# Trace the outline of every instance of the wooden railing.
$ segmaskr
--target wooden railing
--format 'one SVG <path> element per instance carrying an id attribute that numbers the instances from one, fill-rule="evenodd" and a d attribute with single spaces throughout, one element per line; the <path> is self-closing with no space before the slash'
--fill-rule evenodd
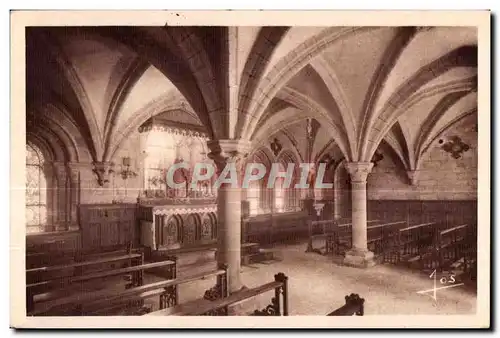
<path id="1" fill-rule="evenodd" d="M 134 266 L 139 266 L 143 264 L 144 260 L 144 253 L 137 251 L 134 252 L 130 247 L 125 253 L 120 250 L 106 253 L 101 257 L 92 256 L 91 259 L 78 255 L 77 260 L 67 264 L 53 265 L 43 265 L 26 269 L 26 307 L 29 314 L 34 308 L 36 295 L 63 288 L 73 283 L 86 281 L 105 277 L 102 273 L 103 266 L 121 263 L 127 266 L 128 269 Z M 133 273 L 133 283 L 136 284 L 142 280 L 142 271 L 133 269 L 129 271 L 122 270 L 121 274 Z M 85 269 L 97 268 L 98 272 L 92 273 L 85 273 Z M 108 271 L 118 271 L 121 269 L 113 270 Z"/>
<path id="2" fill-rule="evenodd" d="M 244 300 L 252 298 L 264 293 L 274 290 L 274 295 L 269 305 L 262 309 L 253 311 L 250 316 L 288 316 L 288 277 L 282 273 L 277 273 L 273 281 L 254 288 L 241 291 L 231 295 L 219 293 L 212 297 L 211 295 L 205 295 L 204 299 L 200 299 L 173 307 L 150 313 L 147 315 L 158 316 L 229 316 L 229 307 Z"/>
<path id="3" fill-rule="evenodd" d="M 28 315 L 51 315 L 54 309 L 63 310 L 56 313 L 75 312 L 71 308 L 75 308 L 77 313 L 83 313 L 81 305 L 94 302 L 105 302 L 109 300 L 110 294 L 116 293 L 121 296 L 133 294 L 143 285 L 143 274 L 145 270 L 161 267 L 169 267 L 169 271 L 168 278 L 176 279 L 176 261 L 175 257 L 169 257 L 172 259 L 163 261 L 145 264 L 136 265 L 117 269 L 102 271 L 85 275 L 59 278 L 57 279 L 30 284 L 27 285 L 27 307 Z M 132 279 L 131 283 L 127 284 L 124 291 L 111 290 L 105 290 L 93 292 L 88 292 L 84 294 L 79 293 L 65 298 L 57 297 L 59 298 L 50 297 L 44 301 L 37 303 L 35 307 L 34 295 L 51 290 L 62 289 L 73 284 L 93 280 L 100 280 L 114 276 L 127 275 L 132 273 Z"/>

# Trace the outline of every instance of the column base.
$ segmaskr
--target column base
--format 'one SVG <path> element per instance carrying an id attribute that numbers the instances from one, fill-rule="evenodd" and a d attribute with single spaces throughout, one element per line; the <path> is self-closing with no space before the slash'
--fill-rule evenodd
<path id="1" fill-rule="evenodd" d="M 351 249 L 350 251 L 346 252 L 345 257 L 343 261 L 343 265 L 360 268 L 367 268 L 371 267 L 375 265 L 374 255 L 372 251 L 367 250 Z"/>

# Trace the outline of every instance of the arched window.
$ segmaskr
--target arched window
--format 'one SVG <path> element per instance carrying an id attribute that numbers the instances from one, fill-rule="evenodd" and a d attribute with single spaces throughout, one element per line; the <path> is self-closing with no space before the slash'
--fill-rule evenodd
<path id="1" fill-rule="evenodd" d="M 275 196 L 275 211 L 279 213 L 285 211 L 285 192 L 283 187 L 284 179 L 285 178 L 280 177 L 276 179 L 275 184 L 275 188 L 274 192 Z"/>
<path id="2" fill-rule="evenodd" d="M 26 219 L 27 233 L 34 233 L 43 231 L 47 221 L 47 186 L 46 179 L 43 168 L 44 162 L 44 158 L 38 148 L 28 144 L 26 147 Z"/>
<path id="3" fill-rule="evenodd" d="M 260 181 L 251 181 L 247 190 L 247 199 L 249 203 L 249 211 L 250 215 L 256 215 L 261 213 L 260 206 Z"/>

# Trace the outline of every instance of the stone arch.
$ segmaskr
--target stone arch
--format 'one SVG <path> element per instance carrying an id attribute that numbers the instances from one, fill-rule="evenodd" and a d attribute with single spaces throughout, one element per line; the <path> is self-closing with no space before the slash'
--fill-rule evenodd
<path id="1" fill-rule="evenodd" d="M 63 146 L 60 141 L 51 131 L 46 129 L 42 127 L 36 133 L 29 131 L 26 132 L 26 143 L 28 144 L 32 143 L 39 148 L 42 152 L 45 158 L 51 162 L 58 161 L 66 161 L 67 157 L 63 150 Z"/>
<path id="2" fill-rule="evenodd" d="M 109 146 L 110 150 L 108 153 L 109 155 L 103 160 L 108 161 L 112 160 L 126 139 L 144 123 L 150 118 L 163 112 L 173 110 L 179 110 L 191 114 L 192 109 L 186 105 L 187 103 L 184 99 L 176 90 L 170 92 L 166 95 L 152 102 L 151 102 L 135 113 L 123 124 L 123 128 L 117 129 L 113 137 L 114 141 Z"/>
<path id="3" fill-rule="evenodd" d="M 262 27 L 259 32 L 257 37 L 253 44 L 250 52 L 248 56 L 243 70 L 241 76 L 238 95 L 239 99 L 238 111 L 240 112 L 237 123 L 236 130 L 240 130 L 244 122 L 244 115 L 248 104 L 247 99 L 253 97 L 272 55 L 290 28 L 291 27 Z"/>
<path id="4" fill-rule="evenodd" d="M 420 88 L 432 80 L 449 70 L 456 67 L 471 66 L 477 66 L 477 46 L 467 46 L 458 48 L 421 68 L 396 90 L 387 101 L 379 113 L 375 112 L 371 115 L 367 117 L 367 124 L 361 136 L 361 146 L 359 154 L 359 160 L 364 161 L 369 160 L 380 140 L 393 125 L 399 115 L 404 112 L 399 108 L 411 99 Z M 469 90 L 473 88 L 469 86 Z"/>
<path id="5" fill-rule="evenodd" d="M 136 57 L 133 62 L 129 65 L 124 74 L 119 74 L 120 78 L 115 80 L 118 84 L 110 97 L 104 127 L 104 151 L 103 158 L 107 158 L 110 148 L 109 148 L 118 117 L 123 104 L 134 86 L 150 66 L 149 64 L 139 57 Z"/>
<path id="6" fill-rule="evenodd" d="M 417 164 L 419 161 L 420 156 L 421 158 L 422 149 L 430 137 L 435 125 L 443 115 L 449 109 L 462 98 L 466 96 L 469 92 L 466 91 L 462 92 L 456 92 L 445 95 L 435 106 L 427 117 L 422 126 L 418 137 L 415 146 L 415 151 L 414 168 L 412 169 L 417 169 Z"/>
<path id="7" fill-rule="evenodd" d="M 190 70 L 193 76 L 205 103 L 210 123 L 207 127 L 211 127 L 210 134 L 218 138 L 226 138 L 230 135 L 226 135 L 223 121 L 219 118 L 224 112 L 222 111 L 224 106 L 222 99 L 223 95 L 219 95 L 216 89 L 218 84 L 223 87 L 215 75 L 213 65 L 205 47 L 200 38 L 190 27 L 173 26 L 167 28 L 167 32 L 172 36 L 176 46 L 180 51 Z M 222 41 L 228 41 L 227 38 Z"/>
<path id="8" fill-rule="evenodd" d="M 385 84 L 392 71 L 403 53 L 407 47 L 419 31 L 416 27 L 399 27 L 397 33 L 386 48 L 382 57 L 383 62 L 380 62 L 374 74 L 371 79 L 368 90 L 363 103 L 362 110 L 363 117 L 361 125 L 356 136 L 359 141 L 364 133 L 370 116 L 374 113 L 373 111 L 382 92 Z M 359 142 L 356 146 L 355 158 L 357 158 L 359 154 L 361 144 Z"/>
<path id="9" fill-rule="evenodd" d="M 420 169 L 422 160 L 427 152 L 429 151 L 430 147 L 434 142 L 437 139 L 444 133 L 448 130 L 455 126 L 455 125 L 468 117 L 472 115 L 477 114 L 477 108 L 464 112 L 448 123 L 435 133 L 435 136 L 429 139 L 427 145 L 422 148 L 420 156 L 417 159 L 416 166 L 416 170 Z"/>
<path id="10" fill-rule="evenodd" d="M 241 110 L 249 113 L 245 116 L 240 129 L 237 130 L 237 135 L 243 138 L 250 138 L 258 121 L 271 100 L 282 88 L 288 81 L 313 59 L 335 43 L 349 37 L 365 31 L 375 30 L 379 27 L 332 27 L 322 31 L 317 35 L 310 38 L 290 52 L 273 66 L 264 79 L 259 82 L 259 85 L 255 91 L 256 95 L 252 98 L 247 100 Z"/>
<path id="11" fill-rule="evenodd" d="M 477 77 L 473 77 L 466 79 L 457 81 L 453 81 L 443 84 L 435 85 L 422 91 L 419 91 L 409 97 L 398 106 L 390 106 L 389 110 L 392 112 L 390 119 L 383 121 L 379 117 L 375 123 L 377 130 L 376 134 L 372 133 L 369 139 L 364 142 L 366 150 L 363 153 L 362 161 L 370 160 L 372 156 L 381 140 L 391 128 L 399 116 L 422 100 L 438 95 L 448 94 L 456 92 L 469 91 L 477 90 Z"/>
<path id="12" fill-rule="evenodd" d="M 27 116 L 28 129 L 35 131 L 38 127 L 45 126 L 54 133 L 63 145 L 67 156 L 67 161 L 76 162 L 83 162 L 90 163 L 92 160 L 92 156 L 77 125 L 68 116 L 61 108 L 53 104 L 48 104 L 41 108 L 43 109 L 29 112 Z"/>
<path id="13" fill-rule="evenodd" d="M 338 145 L 344 156 L 350 158 L 351 156 L 351 149 L 346 130 L 342 125 L 339 125 L 334 122 L 328 112 L 324 107 L 305 95 L 295 90 L 289 88 L 285 88 L 278 93 L 277 97 L 289 102 L 300 110 L 304 112 L 304 115 L 297 117 L 296 121 L 308 118 L 313 118 L 318 121 L 323 127 L 332 129 L 332 137 Z M 258 134 L 262 134 L 262 130 L 260 130 Z"/>
<path id="14" fill-rule="evenodd" d="M 172 34 L 174 30 L 182 27 L 169 27 L 160 31 L 146 27 L 142 28 L 121 26 L 122 27 L 106 27 L 106 30 L 100 29 L 85 28 L 85 33 L 103 37 L 127 48 L 146 60 L 166 76 L 187 101 L 207 129 L 207 133 L 213 138 L 215 126 L 209 115 L 216 116 L 221 110 L 217 103 L 221 100 L 217 97 L 207 96 L 206 88 L 210 87 L 210 83 L 214 78 L 207 78 L 206 73 L 207 64 L 203 64 L 203 69 L 199 69 L 204 74 L 197 74 L 192 69 L 197 69 L 200 61 L 201 54 L 194 54 L 191 46 L 199 46 L 200 41 L 193 32 L 183 32 Z M 183 42 L 178 44 L 176 39 L 187 40 Z M 192 53 L 188 58 L 185 53 Z M 203 86 L 198 85 L 203 82 Z"/>
<path id="15" fill-rule="evenodd" d="M 97 159 L 101 158 L 103 154 L 103 137 L 102 132 L 99 128 L 95 112 L 93 108 L 87 93 L 77 73 L 68 59 L 63 49 L 56 41 L 58 41 L 47 31 L 37 33 L 33 33 L 46 44 L 60 69 L 76 95 L 83 113 L 88 127 L 92 136 L 92 144 Z"/>

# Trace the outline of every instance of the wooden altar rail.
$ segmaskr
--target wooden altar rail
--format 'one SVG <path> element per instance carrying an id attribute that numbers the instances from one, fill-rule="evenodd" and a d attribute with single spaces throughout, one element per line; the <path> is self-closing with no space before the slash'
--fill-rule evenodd
<path id="1" fill-rule="evenodd" d="M 345 305 L 331 312 L 326 316 L 364 316 L 364 306 L 365 300 L 357 294 L 353 294 L 345 296 Z"/>
<path id="2" fill-rule="evenodd" d="M 275 274 L 275 280 L 257 287 L 237 292 L 229 296 L 228 295 L 212 300 L 206 299 L 201 299 L 190 302 L 166 309 L 150 313 L 147 315 L 160 316 L 229 316 L 229 306 L 240 302 L 244 300 L 252 298 L 264 293 L 274 290 L 274 296 L 271 300 L 271 303 L 262 310 L 256 310 L 249 315 L 254 316 L 288 316 L 288 277 L 282 273 Z"/>
<path id="3" fill-rule="evenodd" d="M 122 311 L 127 307 L 137 307 L 136 301 L 144 302 L 144 299 L 159 296 L 159 305 L 160 309 L 178 306 L 178 285 L 187 283 L 212 277 L 217 277 L 216 290 L 217 295 L 227 295 L 227 268 L 212 271 L 193 274 L 178 278 L 174 278 L 138 286 L 120 291 L 114 289 L 110 290 L 101 290 L 73 296 L 44 303 L 43 307 L 34 312 L 33 315 L 43 315 L 49 313 L 54 309 L 62 309 L 67 313 L 74 315 L 98 315 L 104 312 L 102 307 L 116 311 L 119 305 Z M 137 315 L 137 313 L 131 313 Z"/>

